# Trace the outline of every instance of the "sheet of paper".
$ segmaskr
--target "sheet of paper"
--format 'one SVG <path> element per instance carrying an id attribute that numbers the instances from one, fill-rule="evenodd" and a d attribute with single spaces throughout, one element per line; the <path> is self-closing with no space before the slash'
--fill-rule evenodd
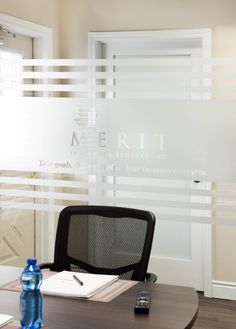
<path id="1" fill-rule="evenodd" d="M 95 293 L 103 289 L 117 280 L 118 280 L 118 276 L 114 275 L 104 275 L 85 273 L 73 272 L 67 271 L 63 271 L 44 280 L 41 288 L 42 293 L 54 295 L 58 295 L 72 297 L 85 298 L 89 298 Z M 82 286 L 78 281 L 73 278 L 75 274 L 79 280 L 84 284 Z"/>
<path id="2" fill-rule="evenodd" d="M 11 322 L 12 320 L 13 322 L 13 316 L 6 314 L 0 314 L 0 327 L 2 327 Z"/>

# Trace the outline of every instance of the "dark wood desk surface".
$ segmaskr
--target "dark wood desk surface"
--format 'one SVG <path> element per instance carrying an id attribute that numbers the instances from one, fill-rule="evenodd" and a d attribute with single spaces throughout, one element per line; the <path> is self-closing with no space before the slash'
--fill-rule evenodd
<path id="1" fill-rule="evenodd" d="M 43 318 L 45 325 L 45 329 L 118 329 L 143 329 L 144 327 L 148 329 L 186 329 L 191 328 L 196 318 L 198 307 L 198 298 L 195 290 L 191 288 L 159 284 L 152 284 L 141 282 L 136 285 L 109 303 L 89 301 L 90 300 L 80 300 L 48 296 L 44 296 L 43 301 Z M 14 315 L 17 320 L 19 316 L 19 299 L 20 293 L 0 290 L 0 312 Z M 149 315 L 135 315 L 133 309 L 137 293 L 139 290 L 148 290 L 151 295 L 151 305 Z M 19 269 L 0 266 L 0 285 L 19 276 Z"/>

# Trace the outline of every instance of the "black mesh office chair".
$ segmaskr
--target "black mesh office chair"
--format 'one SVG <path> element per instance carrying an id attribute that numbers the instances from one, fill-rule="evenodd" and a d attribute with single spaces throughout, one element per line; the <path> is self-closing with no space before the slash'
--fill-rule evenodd
<path id="1" fill-rule="evenodd" d="M 59 216 L 55 245 L 54 262 L 39 265 L 41 269 L 46 268 L 55 271 L 69 270 L 76 271 L 85 271 L 90 273 L 119 275 L 123 279 L 128 279 L 140 281 L 156 282 L 156 275 L 151 273 L 146 273 L 148 265 L 153 238 L 155 223 L 155 216 L 150 212 L 141 210 L 118 207 L 87 205 L 89 206 L 69 206 L 63 209 Z"/>

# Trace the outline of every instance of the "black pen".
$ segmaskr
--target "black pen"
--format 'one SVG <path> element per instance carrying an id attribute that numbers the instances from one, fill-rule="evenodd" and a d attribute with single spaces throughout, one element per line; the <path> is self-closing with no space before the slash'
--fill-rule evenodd
<path id="1" fill-rule="evenodd" d="M 82 286 L 83 286 L 83 282 L 75 275 L 73 275 L 73 279 Z"/>

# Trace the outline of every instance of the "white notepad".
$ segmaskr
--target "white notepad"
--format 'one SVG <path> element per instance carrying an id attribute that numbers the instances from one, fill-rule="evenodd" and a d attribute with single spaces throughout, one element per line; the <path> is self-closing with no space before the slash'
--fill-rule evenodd
<path id="1" fill-rule="evenodd" d="M 9 323 L 13 321 L 13 316 L 6 314 L 0 314 L 0 327 L 2 327 Z"/>
<path id="2" fill-rule="evenodd" d="M 55 295 L 68 297 L 85 298 L 89 298 L 97 292 L 118 280 L 118 276 L 114 275 L 106 275 L 83 273 L 66 271 L 62 271 L 44 280 L 43 281 L 41 288 L 42 293 L 51 295 Z M 79 280 L 83 282 L 83 285 L 80 285 L 73 277 L 75 274 Z"/>

